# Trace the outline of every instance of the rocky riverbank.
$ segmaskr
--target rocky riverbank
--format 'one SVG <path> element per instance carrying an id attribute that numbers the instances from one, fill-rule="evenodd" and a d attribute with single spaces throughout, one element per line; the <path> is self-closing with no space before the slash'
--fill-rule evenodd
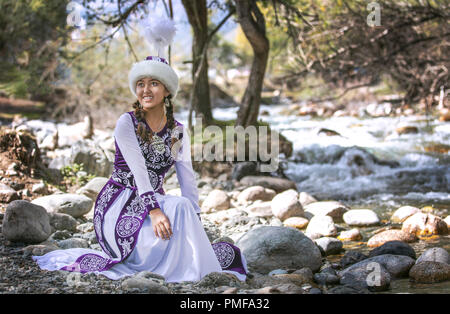
<path id="1" fill-rule="evenodd" d="M 411 283 L 431 286 L 445 284 L 450 280 L 450 262 L 448 253 L 450 246 L 448 213 L 428 207 L 418 208 L 406 204 L 387 216 L 380 216 L 375 210 L 367 208 L 352 208 L 337 200 L 317 200 L 313 195 L 297 190 L 295 183 L 287 179 L 255 175 L 254 170 L 244 166 L 235 167 L 234 171 L 214 178 L 206 177 L 198 178 L 202 223 L 211 242 L 226 241 L 236 244 L 246 257 L 250 273 L 246 282 L 241 282 L 234 276 L 223 273 L 211 273 L 198 282 L 168 283 L 159 275 L 145 272 L 117 281 L 112 281 L 102 276 L 57 271 L 53 272 L 40 270 L 31 257 L 54 250 L 80 247 L 101 250 L 95 236 L 92 219 L 95 199 L 108 178 L 98 174 L 86 184 L 63 191 L 33 175 L 33 163 L 27 168 L 21 167 L 25 165 L 13 151 L 3 150 L 0 174 L 0 225 L 0 293 L 218 293 L 233 294 L 274 293 L 293 293 L 297 294 L 399 292 L 397 283 L 406 280 Z M 42 133 L 38 136 L 37 145 L 54 166 L 61 162 L 82 157 L 89 161 L 89 173 L 95 173 L 113 152 L 109 137 L 102 133 L 92 140 L 79 139 L 78 144 L 68 149 L 70 131 L 58 135 L 59 150 L 45 145 L 55 140 L 54 135 Z M 168 174 L 165 184 L 165 193 L 180 195 L 175 173 Z M 95 147 L 98 154 L 87 154 L 88 148 Z M 24 142 L 16 135 L 13 142 L 19 144 Z M 62 151 L 70 152 L 66 157 Z"/>
<path id="2" fill-rule="evenodd" d="M 399 208 L 388 221 L 381 221 L 375 212 L 368 209 L 352 209 L 337 201 L 318 201 L 308 194 L 290 189 L 277 193 L 272 189 L 259 186 L 243 187 L 227 192 L 200 180 L 202 200 L 202 221 L 211 242 L 224 241 L 235 243 L 243 251 L 251 274 L 245 283 L 228 274 L 213 273 L 205 277 L 199 282 L 167 283 L 158 275 L 146 272 L 117 281 L 112 281 L 102 276 L 79 274 L 59 271 L 51 272 L 40 270 L 31 259 L 31 255 L 41 255 L 53 250 L 77 247 L 100 249 L 93 230 L 92 215 L 95 196 L 107 178 L 97 177 L 74 194 L 62 193 L 38 197 L 31 201 L 17 200 L 10 202 L 5 213 L 0 216 L 2 220 L 1 255 L 0 266 L 2 270 L 0 292 L 7 293 L 239 293 L 365 293 L 389 291 L 392 281 L 407 277 L 411 282 L 431 284 L 450 280 L 450 261 L 448 252 L 445 248 L 424 246 L 420 254 L 411 246 L 439 238 L 448 238 L 448 228 L 449 218 L 443 219 L 431 213 L 409 206 Z M 361 249 L 346 249 L 349 243 L 358 244 Z M 167 189 L 168 194 L 179 194 L 179 188 Z M 365 228 L 372 228 L 371 237 L 366 239 Z"/>

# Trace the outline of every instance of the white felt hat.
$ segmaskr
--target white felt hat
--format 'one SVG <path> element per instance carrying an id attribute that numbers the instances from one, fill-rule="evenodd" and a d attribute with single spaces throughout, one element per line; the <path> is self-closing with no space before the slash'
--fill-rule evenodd
<path id="1" fill-rule="evenodd" d="M 142 23 L 142 27 L 141 31 L 143 36 L 151 47 L 156 48 L 158 56 L 148 56 L 145 60 L 134 63 L 129 73 L 129 86 L 132 93 L 136 98 L 136 84 L 139 79 L 146 77 L 150 77 L 158 80 L 165 86 L 172 96 L 173 100 L 176 96 L 179 84 L 178 75 L 169 64 L 166 59 L 162 57 L 164 50 L 172 43 L 176 30 L 175 23 L 170 19 L 158 17 L 152 17 L 149 21 Z"/>
<path id="2" fill-rule="evenodd" d="M 144 60 L 133 64 L 133 65 L 129 73 L 129 84 L 130 90 L 136 98 L 136 84 L 139 79 L 146 77 L 150 77 L 159 80 L 165 86 L 172 96 L 172 100 L 176 97 L 179 85 L 179 80 L 178 76 L 171 66 L 167 62 L 164 58 L 155 56 L 149 56 Z"/>

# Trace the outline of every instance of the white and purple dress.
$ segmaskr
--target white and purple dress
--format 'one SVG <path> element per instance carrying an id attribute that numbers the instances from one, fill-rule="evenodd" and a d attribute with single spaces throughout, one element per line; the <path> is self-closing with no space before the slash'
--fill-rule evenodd
<path id="1" fill-rule="evenodd" d="M 113 172 L 107 183 L 98 194 L 95 204 L 93 220 L 95 232 L 102 251 L 92 249 L 76 248 L 52 251 L 42 256 L 32 257 L 43 270 L 62 270 L 101 274 L 115 280 L 143 271 L 150 271 L 165 277 L 166 282 L 197 281 L 211 272 L 228 272 L 237 276 L 240 280 L 245 281 L 248 272 L 245 259 L 238 248 L 230 243 L 222 242 L 211 244 L 199 218 L 198 193 L 190 156 L 190 141 L 183 125 L 177 121 L 175 131 L 165 126 L 157 135 L 165 142 L 158 145 L 145 143 L 137 134 L 138 122 L 132 110 L 121 115 L 117 122 L 114 132 L 116 152 Z M 148 211 L 159 207 L 169 219 L 173 233 L 169 240 L 164 240 L 155 236 Z M 165 175 L 174 164 L 182 196 L 164 195 L 163 182 Z M 178 154 L 173 154 L 170 147 L 172 137 L 178 137 Z"/>

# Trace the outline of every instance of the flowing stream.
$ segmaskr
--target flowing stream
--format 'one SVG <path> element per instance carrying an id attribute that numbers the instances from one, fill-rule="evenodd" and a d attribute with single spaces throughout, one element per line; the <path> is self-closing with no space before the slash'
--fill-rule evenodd
<path id="1" fill-rule="evenodd" d="M 450 123 L 426 118 L 426 116 L 374 117 L 363 118 L 346 116 L 325 118 L 313 118 L 309 116 L 284 115 L 279 112 L 287 109 L 289 105 L 261 106 L 260 112 L 266 111 L 266 115 L 260 115 L 259 119 L 270 124 L 271 128 L 279 132 L 293 143 L 294 152 L 290 158 L 284 160 L 284 172 L 289 178 L 297 183 L 298 191 L 308 192 L 319 200 L 339 200 L 353 209 L 366 208 L 374 210 L 383 222 L 387 222 L 394 211 L 401 206 L 409 205 L 421 208 L 426 207 L 435 214 L 445 218 L 450 212 Z M 387 293 L 448 293 L 450 289 L 450 282 L 420 285 L 411 283 L 408 278 L 391 281 L 391 288 Z M 425 250 L 431 247 L 441 247 L 450 251 L 450 236 L 446 235 L 411 244 L 418 257 Z M 237 108 L 218 108 L 213 110 L 213 116 L 217 119 L 236 119 Z M 343 246 L 347 249 L 356 248 L 366 253 L 371 250 L 364 244 L 360 242 Z M 402 126 L 417 127 L 417 133 L 398 134 L 397 129 Z M 361 232 L 366 240 L 376 228 L 362 228 Z M 185 111 L 176 115 L 183 123 L 187 116 Z M 332 258 L 338 262 L 343 255 L 337 255 Z"/>

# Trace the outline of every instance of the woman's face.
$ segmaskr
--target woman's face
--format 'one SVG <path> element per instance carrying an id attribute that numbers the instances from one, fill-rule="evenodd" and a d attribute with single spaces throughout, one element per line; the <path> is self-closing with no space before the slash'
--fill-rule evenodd
<path id="1" fill-rule="evenodd" d="M 170 93 L 163 84 L 159 81 L 150 77 L 144 77 L 146 78 L 139 79 L 136 84 L 136 94 L 139 101 L 142 105 L 144 109 L 151 109 L 163 105 L 164 97 L 167 97 Z"/>

